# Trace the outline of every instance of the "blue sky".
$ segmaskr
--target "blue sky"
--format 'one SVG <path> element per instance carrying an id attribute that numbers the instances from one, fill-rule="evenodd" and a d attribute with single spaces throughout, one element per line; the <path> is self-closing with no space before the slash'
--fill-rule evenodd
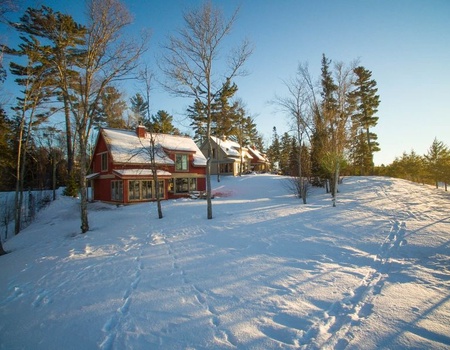
<path id="1" fill-rule="evenodd" d="M 405 151 L 415 150 L 419 154 L 425 154 L 435 137 L 450 147 L 450 20 L 450 0 L 349 0 L 333 1 L 317 0 L 313 1 L 293 0 L 228 0 L 212 2 L 222 8 L 227 17 L 240 5 L 239 15 L 229 39 L 232 43 L 247 38 L 254 44 L 254 52 L 246 64 L 249 75 L 236 80 L 239 89 L 237 95 L 247 106 L 249 114 L 254 116 L 259 130 L 267 142 L 271 141 L 272 129 L 276 125 L 279 135 L 288 130 L 288 117 L 281 113 L 270 102 L 276 94 L 282 96 L 287 93 L 282 81 L 288 79 L 295 74 L 298 64 L 308 62 L 311 74 L 319 78 L 322 53 L 334 61 L 350 62 L 359 58 L 359 63 L 372 72 L 372 76 L 377 82 L 381 102 L 378 113 L 379 123 L 373 131 L 378 134 L 381 151 L 375 154 L 375 164 L 388 164 Z M 150 47 L 145 59 L 158 75 L 155 58 L 170 33 L 183 26 L 182 11 L 197 6 L 202 1 L 172 0 L 129 0 L 124 2 L 135 18 L 130 28 L 131 33 L 146 27 L 153 31 Z M 153 114 L 162 108 L 175 116 L 182 129 L 190 123 L 185 116 L 185 111 L 192 101 L 171 96 L 155 84 L 151 104 Z M 27 1 L 31 4 L 46 4 L 57 10 L 70 13 L 79 21 L 83 21 L 83 6 L 77 1 L 49 1 Z M 129 97 L 135 94 L 139 89 L 133 84 L 123 85 Z"/>

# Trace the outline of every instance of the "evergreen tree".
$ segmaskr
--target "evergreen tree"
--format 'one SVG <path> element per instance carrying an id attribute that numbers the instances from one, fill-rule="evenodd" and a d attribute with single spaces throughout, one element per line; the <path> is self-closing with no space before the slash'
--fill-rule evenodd
<path id="1" fill-rule="evenodd" d="M 1 153 L 0 162 L 0 191 L 10 191 L 14 186 L 14 176 L 13 178 L 14 170 L 15 159 L 14 144 L 14 129 L 13 122 L 8 118 L 4 109 L 0 107 L 0 155 Z"/>
<path id="2" fill-rule="evenodd" d="M 271 164 L 271 168 L 273 169 L 280 170 L 280 162 L 281 150 L 279 136 L 278 136 L 276 127 L 273 127 L 273 131 L 272 142 L 267 151 L 267 156 Z"/>
<path id="3" fill-rule="evenodd" d="M 290 171 L 291 165 L 290 161 L 291 159 L 290 157 L 292 153 L 292 139 L 290 135 L 286 132 L 282 135 L 280 142 L 280 159 L 279 166 L 280 164 L 280 169 L 284 175 L 290 175 Z"/>
<path id="4" fill-rule="evenodd" d="M 19 25 L 13 25 L 18 31 L 28 36 L 28 38 L 22 37 L 26 41 L 35 43 L 34 48 L 35 52 L 39 57 L 40 63 L 46 67 L 46 76 L 49 82 L 54 88 L 53 93 L 63 102 L 66 130 L 67 169 L 70 176 L 74 163 L 73 130 L 70 114 L 70 103 L 72 99 L 72 91 L 71 86 L 75 85 L 79 78 L 77 67 L 84 57 L 84 51 L 80 49 L 80 45 L 84 44 L 85 40 L 86 28 L 75 22 L 71 16 L 59 12 L 55 12 L 49 7 L 43 6 L 38 9 L 28 8 L 25 14 L 21 17 Z M 44 42 L 42 43 L 38 42 L 41 38 Z"/>
<path id="5" fill-rule="evenodd" d="M 134 118 L 137 125 L 144 122 L 143 121 L 144 119 L 147 111 L 148 105 L 149 102 L 144 100 L 143 96 L 138 93 L 130 99 L 131 106 L 131 110 L 133 114 L 133 118 Z"/>
<path id="6" fill-rule="evenodd" d="M 157 133 L 161 133 L 175 135 L 180 135 L 180 131 L 176 128 L 174 127 L 173 122 L 173 116 L 168 113 L 168 112 L 163 110 L 159 110 L 156 114 L 151 117 L 151 123 L 153 132 Z"/>
<path id="7" fill-rule="evenodd" d="M 33 128 L 47 119 L 52 111 L 52 109 L 47 108 L 42 112 L 39 111 L 52 95 L 53 89 L 52 81 L 53 77 L 48 74 L 48 68 L 46 62 L 45 50 L 43 50 L 38 39 L 33 35 L 20 28 L 19 31 L 29 34 L 20 36 L 22 41 L 19 45 L 17 49 L 10 49 L 9 53 L 22 59 L 20 63 L 14 62 L 10 62 L 10 72 L 17 77 L 15 81 L 22 89 L 22 96 L 17 98 L 17 105 L 12 109 L 16 112 L 17 126 L 18 124 L 16 139 L 18 140 L 16 164 L 16 184 L 15 207 L 15 233 L 18 234 L 21 229 L 21 210 L 23 199 L 23 191 L 26 172 L 27 153 L 32 140 Z"/>
<path id="8" fill-rule="evenodd" d="M 211 107 L 211 118 L 212 122 L 211 129 L 211 134 L 220 137 L 224 136 L 228 137 L 236 132 L 236 123 L 241 116 L 238 115 L 238 109 L 242 106 L 237 102 L 231 105 L 229 100 L 234 96 L 238 89 L 235 83 L 231 84 L 230 80 L 227 80 L 224 84 L 220 92 L 216 97 Z"/>
<path id="9" fill-rule="evenodd" d="M 299 176 L 299 168 L 298 164 L 300 159 L 300 148 L 298 144 L 297 140 L 295 137 L 291 137 L 291 143 L 289 151 L 289 171 L 288 173 L 290 176 L 297 177 Z"/>
<path id="10" fill-rule="evenodd" d="M 241 163 L 240 175 L 243 171 L 242 167 L 244 163 L 243 157 L 244 153 L 242 149 L 244 147 L 248 147 L 255 144 L 257 141 L 258 135 L 255 124 L 252 117 L 246 116 L 246 112 L 244 107 L 242 101 L 238 100 L 234 105 L 235 113 L 234 118 L 234 126 L 232 130 L 231 129 L 232 134 L 228 136 L 240 145 Z"/>
<path id="11" fill-rule="evenodd" d="M 447 174 L 445 172 L 448 166 L 450 155 L 450 151 L 446 145 L 441 141 L 439 141 L 435 138 L 426 155 L 425 156 L 427 170 L 435 184 L 437 189 L 440 181 L 444 182 Z"/>
<path id="12" fill-rule="evenodd" d="M 337 101 L 335 97 L 337 86 L 334 82 L 330 68 L 331 61 L 324 54 L 322 55 L 321 78 L 321 90 L 320 94 L 321 98 L 321 102 L 313 109 L 314 117 L 314 127 L 311 139 L 311 145 L 312 149 L 311 156 L 313 176 L 320 178 L 331 178 L 330 170 L 323 166 L 323 162 L 326 153 L 330 150 L 332 146 L 329 139 L 333 132 L 335 115 L 337 108 Z"/>
<path id="13" fill-rule="evenodd" d="M 98 108 L 98 112 L 96 118 L 96 124 L 102 127 L 107 127 L 123 129 L 126 125 L 124 118 L 124 113 L 127 107 L 125 102 L 122 97 L 122 93 L 113 86 L 108 86 L 103 91 L 100 96 L 100 100 Z"/>
<path id="14" fill-rule="evenodd" d="M 377 94 L 376 81 L 371 78 L 372 72 L 361 66 L 354 68 L 356 78 L 354 82 L 355 89 L 352 93 L 352 97 L 356 99 L 357 107 L 356 113 L 352 117 L 352 129 L 353 135 L 352 160 L 356 168 L 359 168 L 359 174 L 366 175 L 373 172 L 373 153 L 380 150 L 377 140 L 377 135 L 371 131 L 377 124 L 379 118 L 375 115 L 380 102 L 379 97 Z"/>
<path id="15" fill-rule="evenodd" d="M 304 144 L 303 143 L 300 150 L 301 154 L 301 158 L 300 156 L 301 161 L 302 177 L 309 178 L 311 177 L 311 162 L 310 149 Z M 304 182 L 303 186 L 308 186 L 308 184 Z M 304 201 L 304 204 L 306 204 L 306 201 Z M 307 190 L 307 188 L 304 189 Z"/>
<path id="16" fill-rule="evenodd" d="M 204 104 L 202 103 L 200 99 L 195 99 L 194 104 L 187 109 L 188 115 L 191 120 L 191 124 L 189 125 L 193 128 L 194 134 L 194 139 L 199 145 L 206 141 L 207 129 L 207 119 L 206 108 Z"/>

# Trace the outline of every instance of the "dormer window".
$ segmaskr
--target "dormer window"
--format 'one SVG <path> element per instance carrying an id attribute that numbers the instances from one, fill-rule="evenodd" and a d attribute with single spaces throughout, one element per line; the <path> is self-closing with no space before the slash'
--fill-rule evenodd
<path id="1" fill-rule="evenodd" d="M 186 154 L 176 154 L 175 159 L 175 170 L 178 171 L 188 171 L 188 155 Z"/>
<path id="2" fill-rule="evenodd" d="M 108 169 L 108 153 L 102 153 L 101 156 L 101 171 L 107 171 Z"/>

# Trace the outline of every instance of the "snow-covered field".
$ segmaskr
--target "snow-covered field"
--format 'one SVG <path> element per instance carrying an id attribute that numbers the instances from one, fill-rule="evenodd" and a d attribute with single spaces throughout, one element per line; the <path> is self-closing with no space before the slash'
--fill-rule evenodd
<path id="1" fill-rule="evenodd" d="M 249 175 L 238 178 L 222 177 L 221 183 L 214 183 L 213 220 L 206 220 L 206 201 L 189 199 L 163 202 L 164 218 L 158 221 L 155 203 L 121 207 L 97 203 L 90 204 L 90 231 L 84 235 L 79 234 L 78 201 L 62 197 L 38 214 L 38 219 L 21 233 L 4 244 L 10 254 L 0 257 L 0 349 L 336 349 L 448 349 L 450 345 L 450 194 L 433 188 L 391 178 L 345 178 L 340 190 L 337 207 L 332 208 L 330 197 L 321 189 L 314 189 L 306 206 L 287 192 L 283 177 L 270 175 Z"/>

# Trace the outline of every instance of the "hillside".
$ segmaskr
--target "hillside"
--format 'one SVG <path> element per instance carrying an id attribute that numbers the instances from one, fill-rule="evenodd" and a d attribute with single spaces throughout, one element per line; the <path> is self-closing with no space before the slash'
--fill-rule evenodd
<path id="1" fill-rule="evenodd" d="M 164 219 L 158 220 L 155 203 L 120 207 L 97 203 L 90 204 L 90 232 L 81 236 L 77 200 L 61 197 L 40 213 L 37 220 L 20 234 L 4 244 L 11 253 L 0 257 L 0 349 L 323 349 L 396 349 L 449 349 L 450 338 L 450 195 L 443 191 L 397 179 L 346 177 L 341 187 L 336 209 L 332 207 L 330 197 L 320 189 L 314 189 L 306 205 L 287 192 L 284 177 L 268 175 L 249 175 L 235 178 L 225 177 L 214 183 L 213 220 L 206 220 L 206 201 L 189 199 L 163 202 Z"/>

